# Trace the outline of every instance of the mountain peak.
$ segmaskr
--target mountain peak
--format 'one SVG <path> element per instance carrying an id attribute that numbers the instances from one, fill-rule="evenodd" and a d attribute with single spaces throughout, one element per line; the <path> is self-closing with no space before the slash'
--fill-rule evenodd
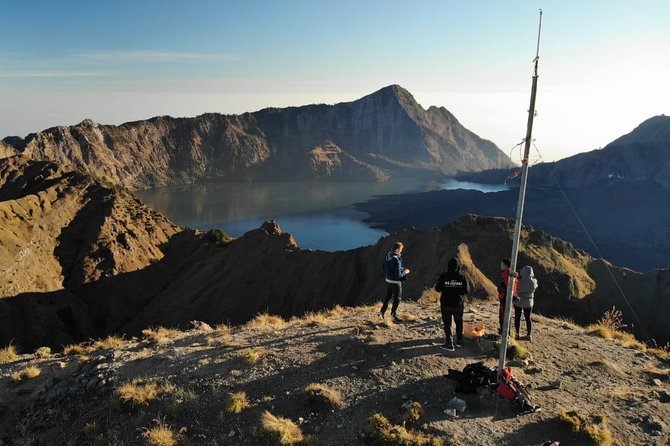
<path id="1" fill-rule="evenodd" d="M 369 98 L 378 97 L 395 99 L 401 105 L 405 107 L 409 106 L 409 107 L 413 108 L 417 107 L 421 108 L 409 91 L 397 84 L 392 84 L 374 92 L 360 99 L 361 101 Z"/>
<path id="2" fill-rule="evenodd" d="M 657 115 L 646 120 L 637 126 L 634 130 L 610 143 L 611 146 L 629 144 L 634 143 L 639 144 L 658 143 L 663 145 L 670 143 L 670 116 L 662 115 Z"/>

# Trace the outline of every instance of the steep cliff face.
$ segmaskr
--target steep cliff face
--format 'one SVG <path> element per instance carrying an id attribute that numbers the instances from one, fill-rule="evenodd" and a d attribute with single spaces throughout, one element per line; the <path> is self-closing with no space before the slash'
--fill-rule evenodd
<path id="1" fill-rule="evenodd" d="M 407 91 L 398 86 L 390 86 L 356 101 L 332 105 L 315 105 L 282 109 L 268 109 L 241 115 L 206 114 L 193 118 L 159 117 L 116 126 L 100 125 L 87 119 L 78 125 L 52 128 L 29 136 L 24 140 L 17 138 L 5 139 L 6 147 L 0 146 L 0 157 L 18 152 L 36 159 L 46 159 L 70 165 L 113 183 L 130 188 L 139 188 L 190 183 L 203 180 L 280 179 L 349 179 L 381 181 L 396 173 L 438 172 L 452 174 L 459 172 L 512 166 L 510 159 L 492 143 L 478 137 L 463 127 L 446 109 L 433 107 L 425 111 Z M 338 146 L 338 165 L 323 163 L 323 156 L 314 156 L 313 149 L 329 145 Z"/>
<path id="2" fill-rule="evenodd" d="M 268 225 L 227 242 L 175 226 L 123 190 L 111 190 L 89 176 L 51 163 L 16 157 L 0 160 L 0 262 L 3 279 L 0 283 L 0 346 L 13 339 L 26 350 L 43 344 L 55 346 L 112 333 L 134 334 L 151 325 L 182 325 L 191 320 L 241 323 L 261 311 L 290 316 L 339 304 L 352 305 L 377 301 L 386 294 L 380 262 L 397 239 L 406 244 L 405 263 L 413 272 L 404 287 L 405 298 L 416 299 L 431 291 L 436 275 L 445 268 L 451 255 L 460 258 L 476 299 L 495 296 L 499 260 L 510 252 L 513 222 L 507 219 L 467 216 L 441 229 L 404 230 L 380 240 L 377 244 L 348 251 L 330 252 L 300 250 L 291 236 Z M 621 309 L 640 335 L 662 341 L 670 339 L 666 321 L 660 316 L 670 311 L 670 271 L 663 270 L 642 274 L 595 260 L 567 243 L 528 228 L 523 231 L 519 264 L 533 266 L 541 285 L 537 295 L 537 307 L 542 313 L 569 316 L 581 322 L 593 321 L 614 304 Z"/>
<path id="3" fill-rule="evenodd" d="M 22 153 L 35 159 L 46 159 L 73 166 L 109 182 L 131 188 L 140 188 L 171 184 L 183 184 L 209 178 L 242 178 L 254 171 L 255 167 L 267 161 L 270 155 L 264 136 L 252 115 L 230 116 L 208 114 L 193 118 L 179 118 L 161 117 L 114 126 L 99 125 L 88 119 L 75 126 L 53 128 L 27 137 Z"/>
<path id="4" fill-rule="evenodd" d="M 460 171 L 474 171 L 498 167 L 508 167 L 512 165 L 508 157 L 491 142 L 482 139 L 462 126 L 446 109 L 434 107 L 424 110 L 414 99 L 408 91 L 397 85 L 393 85 L 353 102 L 337 104 L 333 106 L 321 105 L 283 109 L 265 109 L 254 114 L 272 145 L 279 153 L 288 158 L 287 152 L 297 147 L 305 148 L 321 144 L 327 138 L 356 157 L 392 170 L 403 169 L 420 169 L 450 174 L 454 174 Z"/>
<path id="5" fill-rule="evenodd" d="M 8 143 L 4 141 L 0 141 L 0 158 L 4 158 L 16 155 L 18 150 Z"/>

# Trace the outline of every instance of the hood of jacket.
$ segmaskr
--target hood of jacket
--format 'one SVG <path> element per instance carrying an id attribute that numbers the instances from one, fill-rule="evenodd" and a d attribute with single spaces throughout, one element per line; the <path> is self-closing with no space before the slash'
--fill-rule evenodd
<path id="1" fill-rule="evenodd" d="M 453 257 L 449 260 L 447 268 L 447 272 L 459 272 L 460 268 L 459 260 L 454 257 Z"/>
<path id="2" fill-rule="evenodd" d="M 533 278 L 534 276 L 534 272 L 532 267 L 530 266 L 526 266 L 521 269 L 520 274 L 519 274 L 521 278 Z"/>

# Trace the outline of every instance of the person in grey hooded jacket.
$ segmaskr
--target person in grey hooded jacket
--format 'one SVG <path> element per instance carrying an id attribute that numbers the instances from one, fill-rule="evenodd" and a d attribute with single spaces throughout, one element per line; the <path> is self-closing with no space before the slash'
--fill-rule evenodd
<path id="1" fill-rule="evenodd" d="M 516 337 L 519 338 L 520 323 L 522 310 L 525 318 L 527 333 L 527 339 L 532 341 L 532 324 L 531 315 L 534 302 L 534 294 L 538 284 L 531 266 L 524 266 L 519 273 L 517 296 L 513 302 L 515 313 L 515 323 Z"/>

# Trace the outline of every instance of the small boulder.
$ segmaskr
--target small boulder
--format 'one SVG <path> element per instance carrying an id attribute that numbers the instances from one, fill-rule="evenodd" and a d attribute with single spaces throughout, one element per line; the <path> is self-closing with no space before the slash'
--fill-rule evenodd
<path id="1" fill-rule="evenodd" d="M 191 329 L 196 331 L 203 332 L 213 332 L 214 330 L 210 325 L 202 321 L 201 321 L 194 320 L 189 322 L 190 326 Z"/>
<path id="2" fill-rule="evenodd" d="M 559 380 L 557 380 L 552 382 L 547 385 L 548 388 L 551 389 L 561 390 L 562 386 L 562 382 Z"/>
<path id="3" fill-rule="evenodd" d="M 461 399 L 457 397 L 453 397 L 447 404 L 447 409 L 453 409 L 460 413 L 462 413 L 466 410 L 467 406 L 467 405 L 466 401 Z"/>

